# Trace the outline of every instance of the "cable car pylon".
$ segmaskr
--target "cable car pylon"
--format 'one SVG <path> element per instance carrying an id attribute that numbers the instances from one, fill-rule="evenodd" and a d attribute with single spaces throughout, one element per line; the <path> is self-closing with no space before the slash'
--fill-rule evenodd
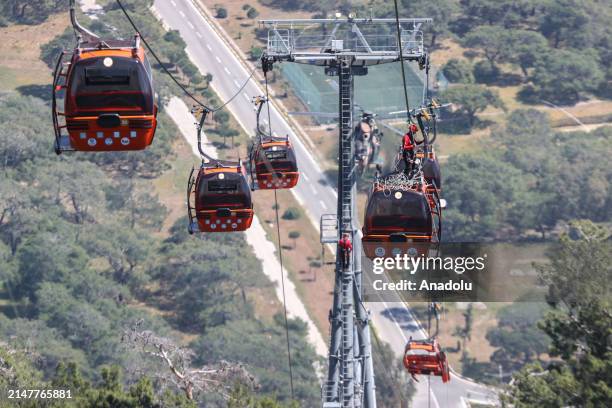
<path id="1" fill-rule="evenodd" d="M 321 243 L 337 243 L 333 305 L 330 314 L 331 333 L 327 377 L 322 387 L 322 408 L 376 408 L 375 381 L 372 358 L 369 317 L 362 300 L 361 240 L 358 235 L 359 225 L 356 208 L 356 178 L 354 124 L 354 75 L 367 75 L 368 66 L 404 60 L 418 61 L 420 66 L 425 66 L 426 57 L 420 25 L 433 21 L 429 18 L 409 19 L 387 19 L 359 18 L 349 14 L 348 18 L 281 20 L 261 20 L 260 25 L 268 29 L 267 49 L 262 56 L 263 71 L 270 71 L 275 62 L 287 61 L 324 67 L 326 75 L 339 77 L 339 146 L 337 214 L 323 214 L 321 221 Z M 393 23 L 403 26 L 398 37 L 388 27 Z M 344 257 L 351 245 L 353 249 Z"/>

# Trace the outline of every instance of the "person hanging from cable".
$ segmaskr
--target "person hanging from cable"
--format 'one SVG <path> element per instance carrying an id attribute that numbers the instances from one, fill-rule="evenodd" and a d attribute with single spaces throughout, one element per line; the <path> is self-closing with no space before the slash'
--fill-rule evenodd
<path id="1" fill-rule="evenodd" d="M 341 257 L 342 269 L 348 268 L 350 261 L 350 257 L 353 249 L 349 234 L 345 232 L 342 237 L 338 243 L 341 253 Z"/>
<path id="2" fill-rule="evenodd" d="M 408 130 L 402 139 L 402 156 L 405 165 L 404 169 L 407 175 L 410 173 L 414 159 L 415 151 L 415 135 L 418 131 L 417 125 L 412 122 L 409 126 Z"/>

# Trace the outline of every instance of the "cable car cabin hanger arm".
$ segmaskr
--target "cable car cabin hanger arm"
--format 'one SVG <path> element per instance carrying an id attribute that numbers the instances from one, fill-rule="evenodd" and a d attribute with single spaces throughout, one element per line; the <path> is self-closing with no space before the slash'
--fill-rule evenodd
<path id="1" fill-rule="evenodd" d="M 94 42 L 99 41 L 99 37 L 95 34 L 82 26 L 77 20 L 76 15 L 76 0 L 70 0 L 70 8 L 69 10 L 71 23 L 78 39 L 80 37 L 86 40 L 86 42 Z"/>

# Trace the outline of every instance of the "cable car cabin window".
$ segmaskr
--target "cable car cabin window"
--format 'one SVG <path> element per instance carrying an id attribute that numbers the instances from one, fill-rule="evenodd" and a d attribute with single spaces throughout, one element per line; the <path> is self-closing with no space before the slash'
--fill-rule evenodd
<path id="1" fill-rule="evenodd" d="M 198 208 L 204 210 L 208 210 L 226 207 L 229 208 L 251 208 L 251 203 L 250 190 L 245 179 L 241 175 L 225 173 L 225 179 L 221 180 L 218 179 L 218 174 L 213 173 L 201 181 L 198 187 Z"/>
<path id="2" fill-rule="evenodd" d="M 71 93 L 71 100 L 67 103 L 73 103 L 75 106 L 68 106 L 68 111 L 74 111 L 92 114 L 111 111 L 132 112 L 138 114 L 153 112 L 153 95 L 151 87 L 150 77 L 145 68 L 138 60 L 124 57 L 98 57 L 78 61 L 73 69 L 69 86 Z"/>
<path id="3" fill-rule="evenodd" d="M 273 149 L 263 149 L 260 150 L 257 158 L 256 171 L 261 174 L 273 171 L 280 171 L 297 172 L 297 167 L 295 157 L 293 151 L 285 149 L 271 150 Z"/>
<path id="4" fill-rule="evenodd" d="M 238 181 L 226 181 L 216 180 L 208 181 L 208 192 L 234 192 L 238 190 Z"/>
<path id="5" fill-rule="evenodd" d="M 403 191 L 399 199 L 395 197 L 396 192 L 392 192 L 390 196 L 385 196 L 383 192 L 378 192 L 374 194 L 368 207 L 367 216 L 370 218 L 371 228 L 376 229 L 384 229 L 420 232 L 428 232 L 431 228 L 431 216 L 426 198 L 417 193 Z"/>
<path id="6" fill-rule="evenodd" d="M 268 160 L 279 160 L 286 159 L 287 157 L 287 151 L 283 149 L 284 150 L 267 150 L 265 151 L 265 155 Z"/>

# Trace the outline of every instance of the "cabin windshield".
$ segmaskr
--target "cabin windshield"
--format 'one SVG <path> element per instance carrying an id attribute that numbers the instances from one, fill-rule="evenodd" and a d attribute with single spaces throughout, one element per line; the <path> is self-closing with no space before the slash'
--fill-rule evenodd
<path id="1" fill-rule="evenodd" d="M 297 172 L 297 166 L 294 153 L 292 149 L 282 148 L 277 147 L 276 151 L 270 148 L 260 150 L 257 158 L 256 171 L 259 173 L 268 173 L 274 171 L 278 171 Z"/>
<path id="2" fill-rule="evenodd" d="M 89 112 L 128 111 L 141 114 L 153 112 L 153 94 L 149 75 L 144 65 L 138 59 L 122 57 L 98 57 L 80 60 L 73 69 L 69 86 L 71 94 L 71 99 L 75 106 L 73 110 Z"/>
<path id="3" fill-rule="evenodd" d="M 431 228 L 431 217 L 426 198 L 419 193 L 402 191 L 398 192 L 393 191 L 390 195 L 385 195 L 384 191 L 374 193 L 368 206 L 367 216 L 372 229 L 386 229 L 401 232 L 423 232 L 427 233 Z M 397 193 L 401 194 L 400 198 L 396 198 Z"/>

